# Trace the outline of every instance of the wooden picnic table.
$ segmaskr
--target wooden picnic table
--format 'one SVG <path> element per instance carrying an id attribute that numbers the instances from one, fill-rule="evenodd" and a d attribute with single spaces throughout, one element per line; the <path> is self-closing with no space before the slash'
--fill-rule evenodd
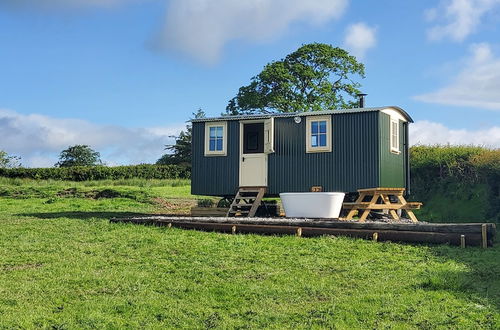
<path id="1" fill-rule="evenodd" d="M 359 196 L 354 203 L 343 203 L 343 208 L 351 209 L 345 219 L 347 220 L 351 220 L 358 210 L 361 215 L 359 221 L 364 222 L 372 210 L 388 210 L 394 220 L 400 220 L 397 210 L 404 210 L 413 222 L 419 222 L 412 210 L 415 209 L 420 209 L 422 203 L 418 202 L 407 202 L 403 195 L 405 188 L 380 188 L 376 188 L 358 189 Z"/>

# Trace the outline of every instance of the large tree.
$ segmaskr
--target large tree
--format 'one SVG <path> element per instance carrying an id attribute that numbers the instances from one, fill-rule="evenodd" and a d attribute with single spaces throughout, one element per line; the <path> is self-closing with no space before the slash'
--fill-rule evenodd
<path id="1" fill-rule="evenodd" d="M 156 163 L 162 165 L 179 165 L 189 167 L 191 166 L 191 158 L 192 154 L 191 150 L 192 132 L 192 125 L 188 124 L 185 131 L 181 131 L 178 136 L 173 136 L 175 139 L 175 144 L 165 146 L 165 150 L 172 152 L 163 155 Z M 204 118 L 206 113 L 200 108 L 196 112 L 192 114 L 192 119 Z"/>
<path id="2" fill-rule="evenodd" d="M 364 79 L 364 65 L 358 62 L 356 58 L 343 49 L 326 44 L 318 43 L 305 44 L 281 60 L 267 64 L 259 74 L 252 78 L 249 85 L 241 87 L 237 95 L 229 101 L 226 112 L 231 115 L 270 112 L 293 112 L 326 110 L 355 107 L 357 103 L 355 97 L 359 92 L 360 83 L 353 79 L 358 76 Z"/>
<path id="3" fill-rule="evenodd" d="M 84 166 L 92 166 L 101 165 L 102 163 L 100 159 L 100 153 L 92 149 L 87 145 L 74 145 L 76 146 L 71 146 L 61 152 L 59 157 L 59 161 L 54 166 L 61 167 Z"/>

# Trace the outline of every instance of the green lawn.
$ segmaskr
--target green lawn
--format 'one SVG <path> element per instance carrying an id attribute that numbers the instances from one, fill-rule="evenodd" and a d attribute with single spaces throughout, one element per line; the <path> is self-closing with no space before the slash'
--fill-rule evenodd
<path id="1" fill-rule="evenodd" d="M 286 236 L 231 235 L 125 224 L 111 224 L 107 219 L 117 215 L 186 212 L 194 202 L 187 181 L 156 181 L 134 180 L 118 182 L 80 183 L 0 180 L 0 328 L 115 328 L 119 327 L 256 328 L 406 328 L 500 329 L 500 242 L 490 249 L 382 243 L 339 237 L 301 238 Z"/>

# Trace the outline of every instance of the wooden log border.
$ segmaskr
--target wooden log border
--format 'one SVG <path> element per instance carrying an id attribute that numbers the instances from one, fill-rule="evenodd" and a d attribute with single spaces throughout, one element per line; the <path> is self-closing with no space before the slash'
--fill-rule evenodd
<path id="1" fill-rule="evenodd" d="M 493 245 L 493 238 L 496 233 L 496 226 L 492 223 L 483 224 L 479 223 L 465 224 L 399 224 L 365 222 L 367 223 L 331 221 L 320 220 L 316 221 L 296 219 L 292 221 L 284 219 L 269 219 L 249 218 L 245 219 L 231 218 L 204 218 L 151 216 L 153 217 L 119 218 L 111 219 L 112 222 L 129 222 L 139 224 L 145 224 L 211 231 L 216 231 L 230 233 L 250 233 L 286 235 L 295 235 L 301 237 L 308 237 L 326 235 L 338 235 L 362 238 L 377 241 L 393 241 L 417 243 L 447 243 L 460 246 L 481 246 L 485 247 Z"/>

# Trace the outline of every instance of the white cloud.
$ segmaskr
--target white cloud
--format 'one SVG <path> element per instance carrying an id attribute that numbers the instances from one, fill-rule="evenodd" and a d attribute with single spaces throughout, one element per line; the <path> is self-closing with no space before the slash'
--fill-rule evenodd
<path id="1" fill-rule="evenodd" d="M 365 55 L 368 49 L 373 48 L 376 44 L 376 27 L 370 27 L 364 23 L 360 22 L 349 26 L 346 31 L 344 42 L 345 47 L 354 55 L 359 58 L 363 58 Z"/>
<path id="2" fill-rule="evenodd" d="M 242 1 L 228 0 L 171 0 L 167 10 L 167 19 L 163 31 L 158 39 L 159 48 L 177 51 L 187 54 L 206 63 L 214 63 L 219 59 L 223 48 L 229 42 L 235 40 L 265 41 L 277 37 L 286 31 L 292 23 L 301 21 L 311 24 L 320 24 L 332 19 L 340 17 L 347 6 L 348 0 L 249 0 Z"/>
<path id="3" fill-rule="evenodd" d="M 428 145 L 441 144 L 464 145 L 479 145 L 489 147 L 500 148 L 500 127 L 497 126 L 485 129 L 476 130 L 458 129 L 452 129 L 448 128 L 442 124 L 428 121 L 418 121 L 410 126 L 410 141 L 412 145 L 421 144 Z"/>
<path id="4" fill-rule="evenodd" d="M 109 8 L 133 3 L 150 2 L 167 3 L 166 19 L 163 27 L 155 36 L 152 47 L 161 50 L 179 52 L 209 64 L 215 63 L 220 57 L 224 46 L 229 42 L 237 40 L 244 40 L 254 42 L 268 41 L 280 36 L 294 23 L 298 22 L 313 25 L 318 25 L 339 17 L 343 14 L 350 0 L 244 0 L 240 1 L 236 0 L 0 0 L 0 7 L 33 10 L 54 10 L 96 8 Z"/>
<path id="5" fill-rule="evenodd" d="M 500 0 L 447 0 L 438 7 L 427 10 L 425 14 L 427 20 L 438 23 L 427 31 L 429 40 L 440 40 L 445 38 L 449 38 L 455 41 L 462 41 L 468 36 L 477 30 L 478 26 L 486 14 L 493 9 L 496 5 L 500 4 Z"/>
<path id="6" fill-rule="evenodd" d="M 471 56 L 466 59 L 463 64 L 463 68 L 452 80 L 449 85 L 441 88 L 434 92 L 421 95 L 415 96 L 414 99 L 425 102 L 449 105 L 474 107 L 492 110 L 500 110 L 500 58 L 494 56 L 489 45 L 485 43 L 480 44 L 476 44 L 471 47 Z"/>
<path id="7" fill-rule="evenodd" d="M 1 0 L 0 5 L 9 6 L 15 8 L 43 8 L 47 9 L 60 8 L 70 8 L 93 7 L 111 7 L 134 2 L 141 2 L 152 1 L 150 0 Z"/>
<path id="8" fill-rule="evenodd" d="M 178 134 L 185 126 L 184 124 L 174 124 L 169 126 L 144 128 L 129 128 L 111 125 L 101 125 L 78 119 L 62 119 L 36 114 L 24 115 L 13 111 L 0 109 L 0 150 L 4 150 L 11 154 L 22 156 L 22 162 L 24 166 L 52 166 L 57 160 L 59 152 L 71 145 L 80 144 L 90 145 L 94 149 L 101 152 L 101 157 L 107 164 L 126 164 L 149 163 L 156 161 L 164 152 L 164 146 L 174 141 L 169 136 Z"/>

